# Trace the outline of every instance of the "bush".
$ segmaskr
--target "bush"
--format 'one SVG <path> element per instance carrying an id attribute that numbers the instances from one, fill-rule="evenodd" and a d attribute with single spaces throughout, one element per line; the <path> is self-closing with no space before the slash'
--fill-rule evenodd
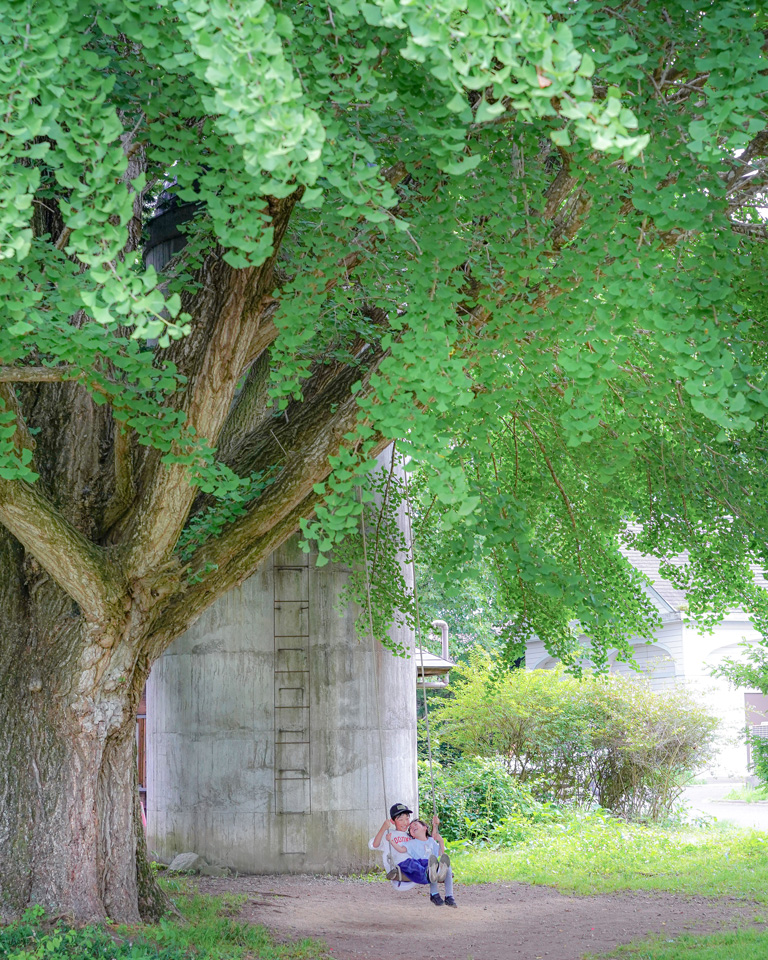
<path id="1" fill-rule="evenodd" d="M 472 841 L 485 840 L 504 844 L 524 839 L 528 825 L 558 818 L 558 812 L 552 804 L 542 803 L 535 798 L 529 786 L 511 776 L 502 762 L 492 758 L 464 758 L 449 766 L 433 763 L 435 805 L 440 819 L 440 832 L 447 841 L 468 840 Z M 432 786 L 428 763 L 419 761 L 419 793 L 422 815 L 428 822 L 432 809 Z"/>
<path id="2" fill-rule="evenodd" d="M 749 741 L 753 767 L 755 776 L 764 784 L 768 785 L 768 738 L 755 736 L 750 734 L 748 737 Z"/>
<path id="3" fill-rule="evenodd" d="M 587 675 L 578 679 L 557 670 L 515 670 L 502 674 L 495 673 L 489 655 L 479 650 L 472 654 L 468 665 L 454 668 L 452 682 L 453 696 L 435 705 L 434 724 L 443 742 L 469 756 L 501 758 L 508 772 L 530 786 L 536 796 L 585 804 L 594 803 L 626 818 L 658 820 L 667 817 L 685 782 L 711 755 L 718 721 L 681 686 L 657 695 L 642 681 L 612 676 Z"/>

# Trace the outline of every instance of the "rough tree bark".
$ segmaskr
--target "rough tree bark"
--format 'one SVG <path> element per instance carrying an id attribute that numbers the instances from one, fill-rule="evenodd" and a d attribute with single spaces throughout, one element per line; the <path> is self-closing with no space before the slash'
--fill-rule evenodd
<path id="1" fill-rule="evenodd" d="M 134 665 L 126 651 L 114 658 L 105 647 L 89 642 L 88 631 L 72 599 L 32 562 L 23 563 L 18 546 L 7 533 L 2 538 L 2 580 L 5 586 L 0 607 L 3 629 L 0 693 L 0 726 L 5 762 L 0 769 L 0 840 L 4 920 L 30 903 L 39 903 L 52 912 L 93 919 L 106 916 L 138 920 L 138 896 L 136 854 L 138 824 L 133 817 L 135 718 L 137 700 L 146 672 Z"/>
<path id="2" fill-rule="evenodd" d="M 8 760 L 0 768 L 0 915 L 5 921 L 37 902 L 51 912 L 90 922 L 109 918 L 130 922 L 161 911 L 164 902 L 147 866 L 138 810 L 134 751 L 137 702 L 153 661 L 225 589 L 247 576 L 272 550 L 292 534 L 317 501 L 312 486 L 329 475 L 329 461 L 358 417 L 349 378 L 367 380 L 382 358 L 373 350 L 358 367 L 319 368 L 308 388 L 313 403 L 275 424 L 265 410 L 265 391 L 255 391 L 236 434 L 242 450 L 232 456 L 248 469 L 289 448 L 280 476 L 238 522 L 191 565 L 218 564 L 214 582 L 192 583 L 174 549 L 197 495 L 183 466 L 163 464 L 156 452 L 138 446 L 115 423 L 108 407 L 96 405 L 83 385 L 56 382 L 49 369 L 4 372 L 3 399 L 17 411 L 20 441 L 34 445 L 38 483 L 0 482 L 0 746 Z M 200 268 L 201 284 L 185 305 L 194 319 L 191 335 L 168 351 L 188 381 L 174 401 L 197 432 L 215 443 L 230 413 L 239 379 L 255 360 L 264 365 L 276 331 L 269 319 L 276 257 L 297 195 L 271 205 L 275 256 L 258 269 L 232 270 L 214 249 Z"/>

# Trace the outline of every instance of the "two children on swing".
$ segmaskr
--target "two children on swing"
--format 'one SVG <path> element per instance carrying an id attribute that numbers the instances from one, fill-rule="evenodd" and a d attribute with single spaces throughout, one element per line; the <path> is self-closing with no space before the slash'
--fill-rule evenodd
<path id="1" fill-rule="evenodd" d="M 431 837 L 428 826 L 424 821 L 417 819 L 409 822 L 412 811 L 403 804 L 394 804 L 390 809 L 390 819 L 385 821 L 373 841 L 373 846 L 379 848 L 382 838 L 386 838 L 393 852 L 395 866 L 386 876 L 391 880 L 404 880 L 423 885 L 430 884 L 430 901 L 437 906 L 445 904 L 451 907 L 457 907 L 453 894 L 453 877 L 449 858 L 445 851 L 444 839 L 438 831 L 439 817 L 433 815 Z M 438 883 L 445 883 L 445 900 L 438 893 Z"/>

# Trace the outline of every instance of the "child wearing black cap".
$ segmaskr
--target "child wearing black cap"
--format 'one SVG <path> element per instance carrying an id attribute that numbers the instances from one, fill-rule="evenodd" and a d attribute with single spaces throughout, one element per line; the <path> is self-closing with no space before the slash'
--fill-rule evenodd
<path id="1" fill-rule="evenodd" d="M 390 860 L 394 862 L 395 866 L 390 872 L 393 876 L 388 875 L 388 879 L 400 879 L 396 864 L 400 861 L 406 859 L 408 855 L 397 850 L 394 845 L 402 846 L 410 839 L 408 828 L 412 811 L 405 805 L 401 803 L 396 803 L 390 807 L 390 818 L 384 822 L 370 844 L 372 848 L 379 849 L 383 838 L 386 834 L 391 850 Z"/>
<path id="2" fill-rule="evenodd" d="M 379 850 L 382 839 L 386 838 L 389 845 L 390 859 L 395 865 L 387 874 L 388 879 L 430 885 L 430 899 L 434 905 L 457 906 L 452 894 L 452 876 L 449 859 L 444 853 L 444 841 L 438 830 L 439 819 L 435 816 L 433 820 L 433 836 L 429 837 L 426 825 L 421 821 L 414 821 L 414 833 L 409 830 L 410 809 L 402 803 L 396 803 L 390 809 L 390 820 L 385 820 L 369 846 Z M 445 902 L 438 892 L 437 882 L 446 882 L 446 895 Z"/>

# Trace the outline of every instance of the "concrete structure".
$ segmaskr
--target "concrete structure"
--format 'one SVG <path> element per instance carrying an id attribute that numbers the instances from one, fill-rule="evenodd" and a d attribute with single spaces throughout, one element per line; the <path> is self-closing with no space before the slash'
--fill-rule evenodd
<path id="1" fill-rule="evenodd" d="M 299 551 L 297 536 L 279 549 L 239 588 L 220 598 L 186 634 L 177 639 L 152 670 L 147 692 L 147 810 L 149 850 L 166 862 L 179 852 L 193 850 L 211 862 L 220 862 L 244 872 L 268 873 L 317 872 L 340 874 L 362 870 L 376 862 L 366 844 L 385 817 L 386 805 L 401 800 L 415 806 L 417 801 L 415 661 L 358 641 L 354 627 L 357 610 L 336 611 L 336 602 L 349 571 L 337 564 L 316 568 L 313 557 Z M 392 638 L 413 653 L 415 639 L 406 629 L 396 629 Z M 383 749 L 386 803 L 381 770 Z M 381 742 L 377 702 L 381 709 Z"/>
<path id="2" fill-rule="evenodd" d="M 721 720 L 717 755 L 702 775 L 712 779 L 744 778 L 748 775 L 749 755 L 744 735 L 745 727 L 768 723 L 763 714 L 768 717 L 768 699 L 756 692 L 737 689 L 725 680 L 713 677 L 711 672 L 725 659 L 739 659 L 743 652 L 740 646 L 743 641 L 758 642 L 761 638 L 744 610 L 729 611 L 726 617 L 711 633 L 685 620 L 687 608 L 686 595 L 660 574 L 658 559 L 628 549 L 626 556 L 652 583 L 646 587 L 646 593 L 659 611 L 663 623 L 652 643 L 639 639 L 632 644 L 636 661 L 641 669 L 639 673 L 624 663 L 611 658 L 611 672 L 646 679 L 655 692 L 682 682 L 701 695 L 708 707 Z M 526 655 L 526 669 L 552 668 L 556 663 L 539 640 L 528 644 Z M 671 562 L 682 566 L 684 557 L 678 557 Z"/>

